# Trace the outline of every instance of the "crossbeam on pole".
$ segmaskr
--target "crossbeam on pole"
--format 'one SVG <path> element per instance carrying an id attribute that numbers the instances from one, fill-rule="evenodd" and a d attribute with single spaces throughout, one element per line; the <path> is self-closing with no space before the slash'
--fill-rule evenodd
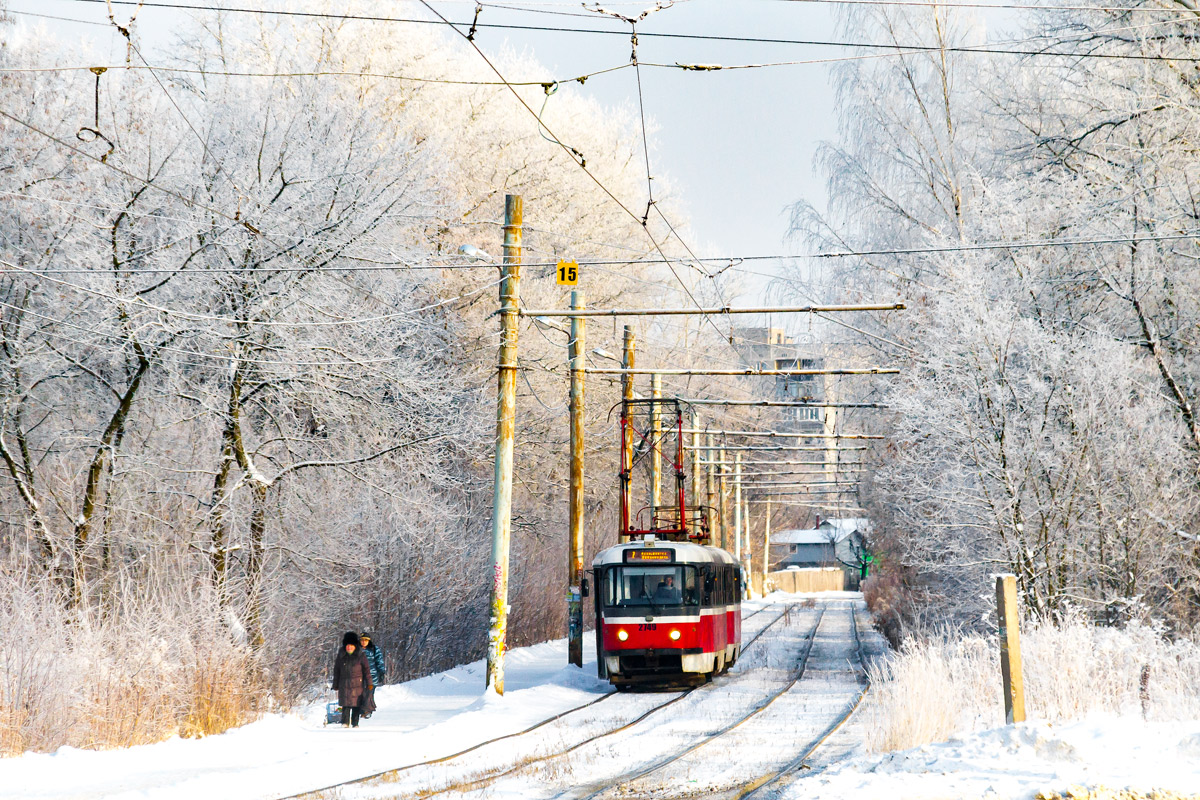
<path id="1" fill-rule="evenodd" d="M 699 375 L 752 377 L 757 376 L 838 376 L 899 374 L 901 369 L 876 367 L 862 368 L 813 369 L 763 369 L 755 368 L 733 369 L 643 368 L 628 370 L 618 368 L 597 367 L 584 369 L 584 373 L 599 375 L 622 375 L 695 376 Z"/>
<path id="2" fill-rule="evenodd" d="M 738 400 L 732 400 L 701 398 L 690 398 L 676 397 L 678 401 L 692 405 L 756 406 L 765 407 L 802 407 L 825 408 L 868 408 L 879 409 L 888 408 L 886 404 L 876 403 L 842 403 L 807 401 Z"/>
<path id="3" fill-rule="evenodd" d="M 832 439 L 881 440 L 887 437 L 880 435 L 858 434 L 839 434 L 763 431 L 712 430 L 692 429 L 685 428 L 683 433 L 711 433 L 715 435 L 746 437 L 793 438 Z"/>
<path id="4" fill-rule="evenodd" d="M 823 470 L 801 471 L 798 470 L 794 471 L 776 471 L 754 472 L 742 472 L 743 477 L 770 477 L 793 476 L 802 476 L 811 475 L 815 476 L 828 475 L 830 470 Z M 839 470 L 843 472 L 857 473 L 861 470 L 853 469 L 855 470 Z"/>
<path id="5" fill-rule="evenodd" d="M 724 447 L 728 451 L 751 451 L 766 452 L 789 451 L 863 451 L 872 449 L 868 446 L 863 445 L 843 446 L 837 445 L 833 446 L 783 445 L 737 445 Z M 691 445 L 685 445 L 685 449 L 691 449 Z"/>
<path id="6" fill-rule="evenodd" d="M 905 310 L 906 304 L 897 302 L 889 304 L 871 304 L 808 306 L 756 307 L 738 308 L 726 306 L 703 308 L 622 309 L 590 309 L 577 313 L 568 310 L 554 309 L 523 309 L 519 314 L 524 317 L 602 317 L 700 315 L 801 313 L 825 313 L 871 311 L 884 311 Z"/>
<path id="7" fill-rule="evenodd" d="M 801 488 L 817 486 L 842 486 L 851 487 L 856 486 L 861 482 L 857 480 L 836 481 L 808 481 L 773 483 L 766 483 L 744 482 L 743 488 L 759 489 L 784 488 L 784 489 Z"/>
<path id="8" fill-rule="evenodd" d="M 757 466 L 826 466 L 851 467 L 866 466 L 864 462 L 856 461 L 837 462 L 815 461 L 777 460 L 753 460 L 751 461 L 742 461 L 743 465 L 749 464 Z M 701 465 L 724 466 L 732 466 L 733 462 L 717 460 L 701 460 Z"/>
<path id="9" fill-rule="evenodd" d="M 860 506 L 844 504 L 832 505 L 823 503 L 780 500 L 777 497 L 770 496 L 760 499 L 751 499 L 746 502 L 757 505 L 762 505 L 766 504 L 777 507 L 810 508 L 852 512 L 853 511 L 865 511 L 866 509 Z"/>
<path id="10" fill-rule="evenodd" d="M 780 492 L 769 492 L 771 493 L 762 492 L 762 494 L 770 494 L 773 496 L 803 496 L 821 494 L 848 494 L 853 492 L 857 492 L 857 488 L 841 490 L 834 489 L 794 490 L 788 490 Z"/>

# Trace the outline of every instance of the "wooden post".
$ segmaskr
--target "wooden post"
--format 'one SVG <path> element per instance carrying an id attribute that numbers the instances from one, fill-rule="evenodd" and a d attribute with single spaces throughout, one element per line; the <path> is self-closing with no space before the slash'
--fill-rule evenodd
<path id="1" fill-rule="evenodd" d="M 585 320 L 581 317 L 571 317 L 570 362 L 570 448 L 569 533 L 568 574 L 568 662 L 581 668 L 583 661 L 583 627 L 581 585 L 583 569 L 584 483 L 584 384 Z M 583 295 L 578 289 L 571 292 L 571 309 L 583 309 Z"/>
<path id="2" fill-rule="evenodd" d="M 619 522 L 619 543 L 627 542 L 625 531 L 629 523 L 629 517 L 632 512 L 631 506 L 632 498 L 632 477 L 633 443 L 629 428 L 629 403 L 634 397 L 633 375 L 622 374 L 622 425 L 621 482 L 621 518 Z M 624 331 L 622 367 L 627 370 L 635 368 L 635 336 L 632 326 L 626 325 Z"/>
<path id="3" fill-rule="evenodd" d="M 486 686 L 502 696 L 504 689 L 504 661 L 508 606 L 509 551 L 510 547 L 518 325 L 518 298 L 520 271 L 523 212 L 522 198 L 515 195 L 506 196 L 502 276 L 500 295 L 501 336 L 498 375 L 497 429 L 495 449 L 492 537 L 493 584 L 491 594 L 491 611 L 487 655 Z"/>
<path id="4" fill-rule="evenodd" d="M 1019 618 L 1016 594 L 1016 576 L 1011 574 L 996 575 L 996 588 L 1000 643 L 1000 656 L 1003 684 L 1006 724 L 1012 724 L 1026 720 L 1019 636 Z"/>

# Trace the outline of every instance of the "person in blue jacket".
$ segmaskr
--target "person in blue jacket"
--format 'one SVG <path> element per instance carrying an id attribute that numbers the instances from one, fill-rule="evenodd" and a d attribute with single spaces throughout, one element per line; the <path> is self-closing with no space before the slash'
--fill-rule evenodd
<path id="1" fill-rule="evenodd" d="M 360 642 L 367 660 L 372 679 L 372 687 L 369 691 L 364 704 L 364 717 L 369 718 L 376 708 L 374 700 L 374 688 L 384 682 L 386 675 L 386 669 L 383 650 L 373 643 L 370 632 L 363 631 L 360 635 Z"/>

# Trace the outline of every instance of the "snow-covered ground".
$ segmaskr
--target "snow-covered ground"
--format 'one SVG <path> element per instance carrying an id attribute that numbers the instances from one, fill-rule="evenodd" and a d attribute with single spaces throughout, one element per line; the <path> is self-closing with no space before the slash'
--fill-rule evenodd
<path id="1" fill-rule="evenodd" d="M 590 636 L 584 671 L 566 666 L 565 639 L 509 652 L 506 693 L 502 699 L 483 692 L 483 664 L 478 662 L 401 685 L 380 687 L 378 712 L 357 731 L 323 726 L 323 706 L 317 703 L 295 714 L 273 715 L 223 735 L 105 752 L 66 749 L 0 761 L 0 797 L 43 800 L 114 798 L 121 800 L 259 800 L 293 795 L 451 755 L 498 736 L 516 734 L 557 715 L 593 703 L 550 723 L 441 763 L 407 770 L 338 790 L 340 799 L 388 798 L 453 788 L 453 793 L 496 798 L 574 797 L 585 795 L 614 778 L 682 756 L 630 786 L 638 797 L 714 796 L 782 765 L 819 734 L 857 694 L 849 610 L 857 607 L 860 628 L 865 618 L 857 594 L 821 595 L 817 604 L 797 605 L 798 596 L 779 594 L 746 605 L 745 638 L 767 629 L 728 675 L 684 697 L 678 692 L 612 694 L 607 684 L 596 679 Z M 790 798 L 1032 798 L 1038 790 L 1064 792 L 1073 785 L 1200 794 L 1200 723 L 1147 724 L 1137 719 L 1099 717 L 1056 728 L 1034 722 L 887 755 L 863 755 L 854 724 L 835 734 L 779 796 Z M 786 689 L 823 607 L 827 610 L 815 637 L 807 672 L 794 687 Z M 706 745 L 705 736 L 728 727 L 781 690 L 787 690 L 752 719 Z"/>

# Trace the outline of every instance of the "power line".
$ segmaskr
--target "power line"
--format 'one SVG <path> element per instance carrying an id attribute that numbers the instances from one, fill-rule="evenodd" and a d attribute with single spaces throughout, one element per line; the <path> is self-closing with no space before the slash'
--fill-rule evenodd
<path id="1" fill-rule="evenodd" d="M 1047 12 L 1070 11 L 1109 12 L 1145 12 L 1150 13 L 1161 12 L 1195 16 L 1196 11 L 1185 7 L 1105 6 L 1079 5 L 1041 5 L 1006 3 L 957 2 L 953 3 L 952 8 L 992 9 L 1001 10 L 1030 10 Z M 883 6 L 945 8 L 948 3 L 929 0 L 781 0 L 782 2 L 811 4 L 815 3 L 854 6 Z"/>
<path id="2" fill-rule="evenodd" d="M 586 165 L 586 159 L 579 151 L 563 142 L 528 104 L 475 42 L 473 35 L 465 34 L 425 0 L 419 0 L 427 9 L 471 46 L 500 80 L 505 81 L 506 86 L 519 103 L 553 139 L 571 159 L 615 204 L 636 221 L 637 215 L 623 203 Z M 693 305 L 700 306 L 690 289 L 677 272 L 674 265 L 676 260 L 668 258 L 662 247 L 647 225 L 645 220 L 641 220 L 641 226 L 643 231 Z M 709 320 L 713 327 L 720 332 L 713 323 Z"/>
<path id="3" fill-rule="evenodd" d="M 140 297 L 122 297 L 46 276 L 39 275 L 52 283 L 103 299 L 118 303 L 127 303 L 137 309 L 195 321 L 214 322 L 263 327 L 306 328 L 329 328 L 379 323 L 401 318 L 408 318 L 439 308 L 480 293 L 498 285 L 499 279 L 476 288 L 457 296 L 419 307 L 396 312 L 367 317 L 322 321 L 284 321 L 241 319 L 220 315 L 203 314 L 164 307 L 153 304 Z M 32 276 L 38 273 L 0 259 L 0 266 Z"/>
<path id="4" fill-rule="evenodd" d="M 1042 49 L 1022 50 L 989 47 L 916 45 L 778 38 L 660 32 L 639 32 L 639 38 L 735 43 L 831 47 L 911 51 L 916 52 L 945 52 L 1091 59 L 1191 62 L 1200 62 L 1200 57 L 1186 56 L 1176 57 L 1122 53 L 1081 53 L 1059 52 Z M 227 12 L 290 17 L 449 26 L 465 38 L 459 27 L 467 28 L 471 23 L 450 21 L 430 6 L 426 5 L 440 20 L 391 17 L 372 15 L 276 10 L 237 6 L 213 7 L 192 3 L 156 2 L 140 2 L 136 0 L 111 0 L 112 4 L 154 8 L 201 11 L 213 13 Z M 486 29 L 626 37 L 625 32 L 603 29 L 474 22 L 475 29 Z M 110 0 L 69 0 L 76 3 L 103 4 Z"/>
<path id="5" fill-rule="evenodd" d="M 142 65 L 121 63 L 105 66 L 104 70 L 141 70 L 222 77 L 277 78 L 341 77 L 382 79 L 423 83 L 471 86 L 505 86 L 501 81 L 428 78 L 391 73 L 339 70 L 287 71 L 242 71 L 201 69 L 172 66 L 151 65 L 144 60 Z M 512 86 L 543 86 L 576 81 L 582 83 L 596 76 L 631 68 L 632 64 L 623 64 L 568 78 L 522 81 L 512 81 Z M 91 66 L 18 67 L 0 67 L 0 74 L 85 72 L 99 67 Z M 55 18 L 78 22 L 84 21 Z M 105 23 L 88 23 L 98 25 Z"/>

